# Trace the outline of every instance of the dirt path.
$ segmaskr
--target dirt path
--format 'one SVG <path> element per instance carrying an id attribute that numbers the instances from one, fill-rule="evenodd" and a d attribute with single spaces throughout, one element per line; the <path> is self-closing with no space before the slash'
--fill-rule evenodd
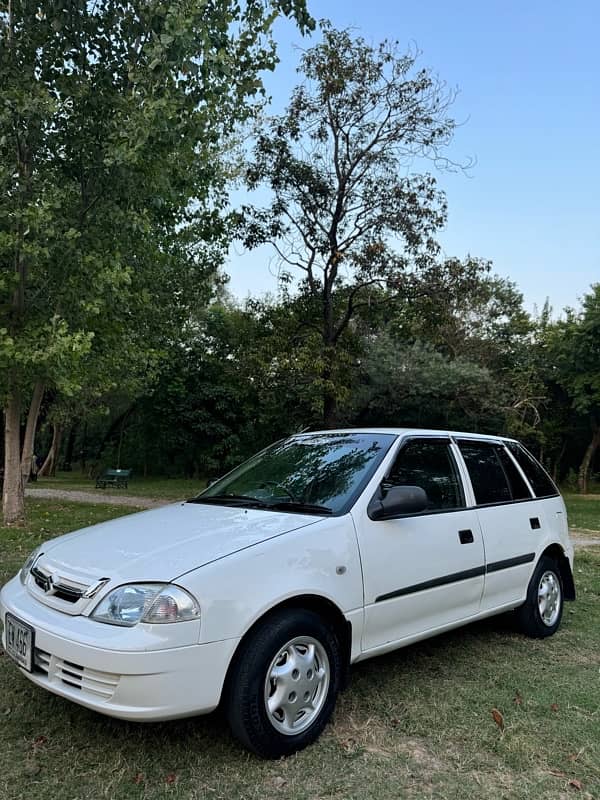
<path id="1" fill-rule="evenodd" d="M 76 502 L 143 508 L 156 508 L 174 502 L 173 500 L 144 497 L 137 497 L 128 495 L 98 494 L 92 492 L 43 488 L 26 488 L 25 493 L 28 497 L 65 500 Z"/>
<path id="2" fill-rule="evenodd" d="M 600 538 L 589 536 L 579 536 L 575 534 L 571 534 L 571 539 L 576 547 L 580 548 L 587 546 L 600 546 Z"/>
<path id="3" fill-rule="evenodd" d="M 75 502 L 107 504 L 117 506 L 123 506 L 147 509 L 160 507 L 177 501 L 170 499 L 162 499 L 124 495 L 98 494 L 91 492 L 43 488 L 26 488 L 25 492 L 27 496 L 49 499 L 61 499 Z M 600 533 L 596 536 L 588 534 L 584 535 L 575 530 L 571 534 L 571 539 L 576 547 L 595 546 L 600 546 Z"/>

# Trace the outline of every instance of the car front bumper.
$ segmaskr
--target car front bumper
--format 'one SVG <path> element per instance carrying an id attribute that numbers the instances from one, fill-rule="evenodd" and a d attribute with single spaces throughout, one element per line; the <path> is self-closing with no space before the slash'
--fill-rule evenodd
<path id="1" fill-rule="evenodd" d="M 116 649 L 88 644 L 94 632 L 110 627 L 85 617 L 72 617 L 45 606 L 34 599 L 15 577 L 0 591 L 0 619 L 4 625 L 7 611 L 34 629 L 33 671 L 29 672 L 15 665 L 29 680 L 37 685 L 86 707 L 116 718 L 139 721 L 154 721 L 172 719 L 210 712 L 218 705 L 228 667 L 239 640 L 231 639 L 201 644 L 196 643 L 158 649 L 144 649 L 143 634 L 138 629 L 135 634 L 136 650 Z M 122 629 L 123 640 L 132 629 Z M 148 643 L 156 639 L 149 634 Z M 2 643 L 6 646 L 4 629 Z"/>

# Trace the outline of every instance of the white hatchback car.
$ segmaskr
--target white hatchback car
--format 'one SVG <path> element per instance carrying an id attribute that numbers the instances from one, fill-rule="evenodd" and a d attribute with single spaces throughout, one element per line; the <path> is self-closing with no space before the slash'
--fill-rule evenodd
<path id="1" fill-rule="evenodd" d="M 351 664 L 481 618 L 516 608 L 521 628 L 530 636 L 547 637 L 559 627 L 564 599 L 574 599 L 573 556 L 563 499 L 539 463 L 518 442 L 498 437 L 424 430 L 366 429 L 304 433 L 274 444 L 221 479 L 193 500 L 115 520 L 56 538 L 38 548 L 0 594 L 0 618 L 4 624 L 3 645 L 25 676 L 40 686 L 99 712 L 130 720 L 162 720 L 209 712 L 222 704 L 235 736 L 247 747 L 265 758 L 288 754 L 312 742 L 324 728 Z"/>

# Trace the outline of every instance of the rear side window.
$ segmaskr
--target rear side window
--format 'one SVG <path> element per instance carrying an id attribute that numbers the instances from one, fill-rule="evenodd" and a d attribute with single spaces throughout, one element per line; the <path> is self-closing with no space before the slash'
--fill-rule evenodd
<path id="1" fill-rule="evenodd" d="M 507 477 L 513 500 L 530 499 L 532 495 L 526 483 L 511 457 L 503 446 L 499 446 L 495 449 Z"/>
<path id="2" fill-rule="evenodd" d="M 544 497 L 555 496 L 559 494 L 558 490 L 551 479 L 543 468 L 535 458 L 521 445 L 515 442 L 507 442 L 506 445 L 516 460 L 528 479 L 537 497 Z"/>
<path id="3" fill-rule="evenodd" d="M 466 464 L 474 491 L 476 503 L 480 505 L 510 502 L 513 498 L 507 477 L 497 453 L 497 448 L 492 443 L 461 440 L 458 443 L 461 453 Z"/>
<path id="4" fill-rule="evenodd" d="M 429 510 L 433 511 L 461 508 L 465 506 L 464 496 L 456 465 L 451 451 L 449 440 L 437 439 L 411 439 L 401 449 L 384 483 L 384 487 L 397 486 L 418 486 L 424 489 L 429 500 Z"/>

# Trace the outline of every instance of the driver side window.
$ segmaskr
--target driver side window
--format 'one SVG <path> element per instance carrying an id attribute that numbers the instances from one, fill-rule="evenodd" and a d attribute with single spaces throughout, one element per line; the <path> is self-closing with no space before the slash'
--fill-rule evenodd
<path id="1" fill-rule="evenodd" d="M 426 492 L 429 502 L 428 510 L 432 511 L 465 508 L 464 496 L 458 472 L 448 440 L 438 439 L 411 439 L 401 449 L 384 484 L 384 488 L 395 486 L 419 486 Z"/>

